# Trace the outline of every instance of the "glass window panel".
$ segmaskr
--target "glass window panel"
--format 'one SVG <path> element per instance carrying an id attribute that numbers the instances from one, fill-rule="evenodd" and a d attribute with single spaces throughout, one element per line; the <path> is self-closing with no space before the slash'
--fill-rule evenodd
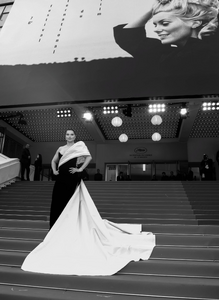
<path id="1" fill-rule="evenodd" d="M 161 179 L 162 174 L 164 171 L 169 178 L 171 172 L 173 172 L 173 176 L 174 174 L 176 177 L 177 169 L 177 163 L 156 163 L 156 176 L 158 180 L 162 180 Z"/>
<path id="2" fill-rule="evenodd" d="M 114 165 L 108 164 L 106 167 L 106 181 L 116 181 L 116 165 Z"/>
<path id="3" fill-rule="evenodd" d="M 124 179 L 126 179 L 128 175 L 128 165 L 126 164 L 119 164 L 117 170 L 117 177 L 120 173 L 121 172 L 122 172 L 124 177 Z"/>
<path id="4" fill-rule="evenodd" d="M 142 181 L 151 180 L 152 176 L 151 173 L 151 164 L 144 164 L 140 163 L 142 164 L 131 164 L 131 180 L 136 181 Z M 142 166 L 145 165 L 145 168 Z"/>
<path id="5" fill-rule="evenodd" d="M 192 167 L 191 169 L 193 172 L 193 180 L 201 180 L 200 171 L 199 167 Z"/>

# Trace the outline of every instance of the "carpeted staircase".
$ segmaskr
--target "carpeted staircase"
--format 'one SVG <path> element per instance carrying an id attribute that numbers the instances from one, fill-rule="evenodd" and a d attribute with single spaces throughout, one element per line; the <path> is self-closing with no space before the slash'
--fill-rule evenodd
<path id="1" fill-rule="evenodd" d="M 95 277 L 83 276 L 66 276 L 38 274 L 21 271 L 20 267 L 26 255 L 42 241 L 48 230 L 48 225 L 50 205 L 53 182 L 17 182 L 5 188 L 0 191 L 0 300 L 38 300 L 43 299 L 66 300 L 70 299 L 85 300 L 109 299 L 116 300 L 135 300 L 139 299 L 154 300 L 180 300 L 184 299 L 195 300 L 207 300 L 219 299 L 219 185 L 217 181 L 206 182 L 102 182 L 86 181 L 86 185 L 102 217 L 115 222 L 126 223 L 142 223 L 144 231 L 150 231 L 156 234 L 156 246 L 149 261 L 132 262 L 114 276 L 99 276 Z"/>

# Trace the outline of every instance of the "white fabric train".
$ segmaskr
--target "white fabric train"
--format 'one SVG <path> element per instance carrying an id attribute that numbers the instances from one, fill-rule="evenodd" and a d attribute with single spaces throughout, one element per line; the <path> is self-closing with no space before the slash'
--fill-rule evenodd
<path id="1" fill-rule="evenodd" d="M 74 194 L 68 203 L 57 221 L 48 233 L 43 242 L 38 245 L 26 258 L 21 268 L 26 271 L 53 274 L 78 275 L 112 275 L 116 273 L 131 261 L 145 260 L 149 259 L 155 245 L 155 235 L 149 232 L 141 232 L 141 225 L 133 224 L 118 224 L 110 222 L 101 218 L 91 197 L 83 181 L 81 181 Z"/>

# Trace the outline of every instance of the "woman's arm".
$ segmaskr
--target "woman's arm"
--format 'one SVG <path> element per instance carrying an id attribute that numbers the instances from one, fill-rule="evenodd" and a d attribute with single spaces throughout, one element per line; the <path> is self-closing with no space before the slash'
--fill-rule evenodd
<path id="1" fill-rule="evenodd" d="M 85 160 L 82 166 L 78 169 L 77 168 L 78 171 L 76 172 L 81 172 L 85 169 L 92 159 L 92 157 L 90 156 L 86 156 Z"/>
<path id="2" fill-rule="evenodd" d="M 159 58 L 161 51 L 162 53 L 161 44 L 159 40 L 160 39 L 152 38 L 147 38 L 146 36 L 145 27 L 127 28 L 125 28 L 125 24 L 121 25 L 119 25 L 115 27 L 114 28 L 114 37 L 115 41 L 120 48 L 127 52 L 131 55 L 136 59 L 140 60 L 139 61 L 147 59 L 148 63 L 152 63 L 151 59 L 153 60 L 153 64 L 155 59 Z"/>
<path id="3" fill-rule="evenodd" d="M 143 13 L 145 14 L 141 16 L 137 19 L 131 22 L 124 26 L 124 28 L 131 28 L 144 27 L 148 21 L 152 18 L 152 7 L 150 7 L 146 13 Z"/>
<path id="4" fill-rule="evenodd" d="M 92 159 L 93 158 L 89 155 L 87 156 L 85 156 L 85 160 L 83 164 L 80 168 L 75 168 L 73 167 L 69 168 L 69 172 L 73 174 L 76 172 L 82 172 L 87 166 Z"/>
<path id="5" fill-rule="evenodd" d="M 114 34 L 114 38 L 119 47 L 124 50 L 130 54 L 135 58 L 141 60 L 146 58 L 150 60 L 150 55 L 155 56 L 155 57 L 160 54 L 160 42 L 158 38 L 147 38 L 147 35 L 145 26 L 147 22 L 151 19 L 152 15 L 152 10 L 153 4 L 151 4 L 151 7 L 147 7 L 147 11 L 141 16 L 132 22 L 130 22 L 127 24 L 122 24 L 118 25 L 113 28 Z"/>
<path id="6" fill-rule="evenodd" d="M 152 12 L 155 0 L 154 0 L 146 10 L 146 12 L 141 16 L 124 26 L 124 28 L 130 28 L 145 27 L 146 23 L 152 18 Z"/>
<path id="7" fill-rule="evenodd" d="M 51 162 L 51 164 L 52 170 L 54 175 L 58 175 L 59 173 L 57 169 L 57 165 L 59 160 L 59 154 L 58 156 L 59 150 L 60 149 L 58 149 L 55 154 Z"/>

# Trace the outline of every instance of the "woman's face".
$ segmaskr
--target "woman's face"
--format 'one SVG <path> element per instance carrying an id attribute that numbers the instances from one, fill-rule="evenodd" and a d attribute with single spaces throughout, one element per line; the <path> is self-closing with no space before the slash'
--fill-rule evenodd
<path id="1" fill-rule="evenodd" d="M 74 131 L 72 130 L 67 130 L 66 133 L 66 141 L 71 142 L 73 142 L 74 141 L 76 137 Z"/>
<path id="2" fill-rule="evenodd" d="M 154 32 L 155 31 L 158 35 L 160 39 L 162 44 L 174 44 L 179 46 L 183 46 L 192 35 L 193 31 L 192 25 L 194 21 L 184 21 L 182 20 L 177 16 L 170 12 L 159 12 L 153 16 L 153 21 L 155 28 Z"/>

